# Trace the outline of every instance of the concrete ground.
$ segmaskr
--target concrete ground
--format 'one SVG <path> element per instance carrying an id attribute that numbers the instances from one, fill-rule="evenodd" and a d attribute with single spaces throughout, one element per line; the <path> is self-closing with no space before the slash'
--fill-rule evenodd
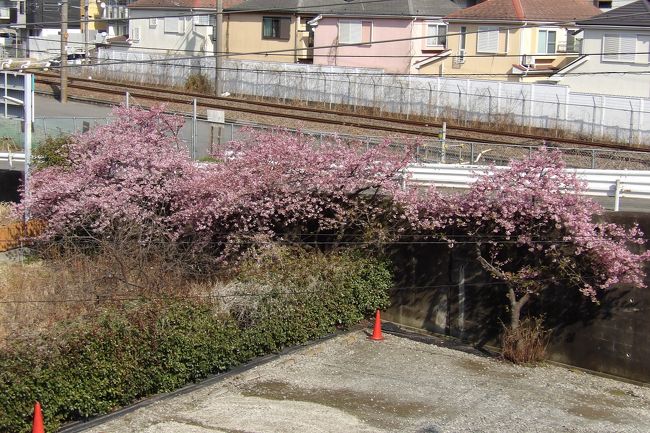
<path id="1" fill-rule="evenodd" d="M 365 332 L 358 331 L 340 336 L 280 357 L 273 361 L 187 394 L 160 401 L 87 430 L 96 433 L 156 432 L 201 433 L 213 432 L 236 433 L 261 432 L 409 432 L 424 433 L 447 432 L 647 432 L 650 428 L 650 389 L 553 366 L 525 367 L 390 335 L 382 343 L 368 340 Z"/>

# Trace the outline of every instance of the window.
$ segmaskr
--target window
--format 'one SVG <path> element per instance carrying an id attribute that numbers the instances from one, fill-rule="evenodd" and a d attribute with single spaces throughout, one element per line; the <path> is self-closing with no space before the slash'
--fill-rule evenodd
<path id="1" fill-rule="evenodd" d="M 207 26 L 211 25 L 210 20 L 210 15 L 197 15 L 193 17 L 194 19 L 194 24 L 200 26 Z"/>
<path id="2" fill-rule="evenodd" d="M 185 32 L 185 21 L 184 17 L 164 17 L 164 32 L 167 33 L 181 33 L 181 34 Z"/>
<path id="3" fill-rule="evenodd" d="M 465 26 L 461 26 L 460 29 L 460 43 L 459 47 L 461 50 L 465 50 L 466 49 L 466 45 L 467 27 Z"/>
<path id="4" fill-rule="evenodd" d="M 149 28 L 156 28 L 157 26 L 157 18 L 153 17 L 155 18 L 149 18 Z"/>
<path id="5" fill-rule="evenodd" d="M 637 35 L 637 47 L 636 51 L 637 53 L 636 63 L 641 63 L 646 64 L 650 63 L 650 35 Z"/>
<path id="6" fill-rule="evenodd" d="M 489 26 L 480 26 L 479 29 L 477 41 L 477 52 L 488 53 L 497 53 L 499 44 L 499 30 L 497 27 Z"/>
<path id="7" fill-rule="evenodd" d="M 557 31 L 553 30 L 538 30 L 537 51 L 538 54 L 552 54 L 556 53 L 556 47 Z"/>
<path id="8" fill-rule="evenodd" d="M 370 43 L 372 39 L 372 21 L 348 20 L 339 20 L 339 43 L 346 44 Z"/>
<path id="9" fill-rule="evenodd" d="M 427 24 L 427 36 L 430 36 L 426 40 L 426 47 L 446 47 L 446 41 L 447 27 L 443 24 Z"/>
<path id="10" fill-rule="evenodd" d="M 611 9 L 613 5 L 613 1 L 612 0 L 604 1 L 606 0 L 602 0 L 598 1 L 598 7 L 602 9 Z"/>
<path id="11" fill-rule="evenodd" d="M 290 27 L 291 19 L 288 17 L 263 17 L 263 28 L 262 35 L 263 39 L 279 39 L 286 40 L 290 39 Z"/>
<path id="12" fill-rule="evenodd" d="M 140 28 L 138 27 L 131 27 L 129 30 L 129 39 L 133 42 L 139 42 L 140 40 Z"/>
<path id="13" fill-rule="evenodd" d="M 567 53 L 581 53 L 581 46 L 582 40 L 580 35 L 581 31 L 574 30 L 574 31 L 569 30 L 567 33 L 567 37 L 566 44 L 563 50 Z M 558 51 L 562 51 L 561 43 L 558 47 Z"/>
<path id="14" fill-rule="evenodd" d="M 605 34 L 603 38 L 603 52 L 602 61 L 634 62 L 635 58 L 636 44 L 637 40 L 636 35 L 628 34 Z"/>

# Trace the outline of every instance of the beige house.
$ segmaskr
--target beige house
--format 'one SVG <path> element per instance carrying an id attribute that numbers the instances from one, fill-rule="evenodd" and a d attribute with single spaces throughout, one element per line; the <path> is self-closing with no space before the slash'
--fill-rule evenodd
<path id="1" fill-rule="evenodd" d="M 460 10 L 444 17 L 448 25 L 445 49 L 419 61 L 414 65 L 419 74 L 429 74 L 515 81 L 535 81 L 546 78 L 559 68 L 578 57 L 580 50 L 580 35 L 574 21 L 591 17 L 602 13 L 588 0 L 487 0 L 472 7 Z"/>
<path id="2" fill-rule="evenodd" d="M 308 48 L 313 45 L 313 35 L 308 28 L 307 21 L 314 18 L 313 14 L 304 16 L 294 12 L 275 10 L 269 13 L 257 12 L 229 13 L 224 15 L 224 31 L 225 51 L 230 54 L 229 58 L 235 59 L 294 63 L 303 62 L 311 62 L 312 52 Z"/>

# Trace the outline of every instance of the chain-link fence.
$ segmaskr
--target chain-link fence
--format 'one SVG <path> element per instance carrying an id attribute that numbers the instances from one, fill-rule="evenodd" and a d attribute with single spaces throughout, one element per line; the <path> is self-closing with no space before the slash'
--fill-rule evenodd
<path id="1" fill-rule="evenodd" d="M 570 133 L 588 140 L 609 140 L 628 143 L 650 143 L 650 110 L 650 99 L 571 92 L 568 86 L 489 80 L 449 78 L 436 76 L 398 75 L 383 74 L 381 70 L 267 62 L 225 60 L 220 76 L 225 91 L 232 94 L 279 100 L 294 100 L 318 104 L 325 107 L 346 106 L 353 111 L 368 110 L 381 114 L 385 112 L 396 113 L 409 117 L 443 118 L 466 124 L 477 122 L 490 125 L 494 128 L 518 129 L 543 128 L 552 131 L 559 136 Z M 182 87 L 192 73 L 214 78 L 214 57 L 200 57 L 179 59 L 149 52 L 125 51 L 101 48 L 98 53 L 98 64 L 84 71 L 84 75 L 148 84 Z"/>
<path id="2" fill-rule="evenodd" d="M 328 132 L 300 130 L 300 133 L 310 136 L 318 143 L 336 139 L 361 147 L 373 146 L 388 139 L 399 152 L 407 146 L 415 147 L 415 158 L 417 162 L 482 165 L 487 164 L 505 165 L 512 159 L 522 159 L 538 149 L 540 145 L 519 145 L 469 142 L 453 140 L 428 139 L 420 137 L 411 138 L 397 137 L 392 138 L 335 134 Z M 278 129 L 269 126 L 249 123 L 226 123 L 222 125 L 212 123 L 202 119 L 197 119 L 197 128 L 193 133 L 192 119 L 188 118 L 180 133 L 181 137 L 187 145 L 188 152 L 195 148 L 193 156 L 197 159 L 207 156 L 218 146 L 229 141 L 245 138 L 247 131 Z M 650 152 L 581 148 L 559 148 L 567 165 L 574 168 L 625 169 L 650 170 Z M 110 122 L 110 118 L 72 117 L 37 117 L 34 121 L 33 146 L 37 147 L 45 137 L 86 131 L 94 126 Z M 23 148 L 21 125 L 19 121 L 10 119 L 0 119 L 0 152 L 19 151 Z M 299 133 L 295 129 L 290 132 Z"/>

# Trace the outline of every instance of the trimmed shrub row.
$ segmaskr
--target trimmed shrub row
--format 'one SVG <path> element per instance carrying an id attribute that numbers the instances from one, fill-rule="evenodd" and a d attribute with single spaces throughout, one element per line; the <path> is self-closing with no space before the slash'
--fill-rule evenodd
<path id="1" fill-rule="evenodd" d="M 0 353 L 0 431 L 9 433 L 29 431 L 34 400 L 42 402 L 47 431 L 54 431 L 64 423 L 106 413 L 150 395 L 170 391 L 214 373 L 222 372 L 252 358 L 323 336 L 339 328 L 345 328 L 372 314 L 373 310 L 387 306 L 391 275 L 384 263 L 347 255 L 302 254 L 270 260 L 250 266 L 237 280 L 237 288 L 226 296 L 217 292 L 212 300 L 141 300 L 108 307 L 91 321 L 85 320 L 60 326 L 35 342 L 17 342 Z M 239 300 L 229 304 L 228 298 Z"/>

